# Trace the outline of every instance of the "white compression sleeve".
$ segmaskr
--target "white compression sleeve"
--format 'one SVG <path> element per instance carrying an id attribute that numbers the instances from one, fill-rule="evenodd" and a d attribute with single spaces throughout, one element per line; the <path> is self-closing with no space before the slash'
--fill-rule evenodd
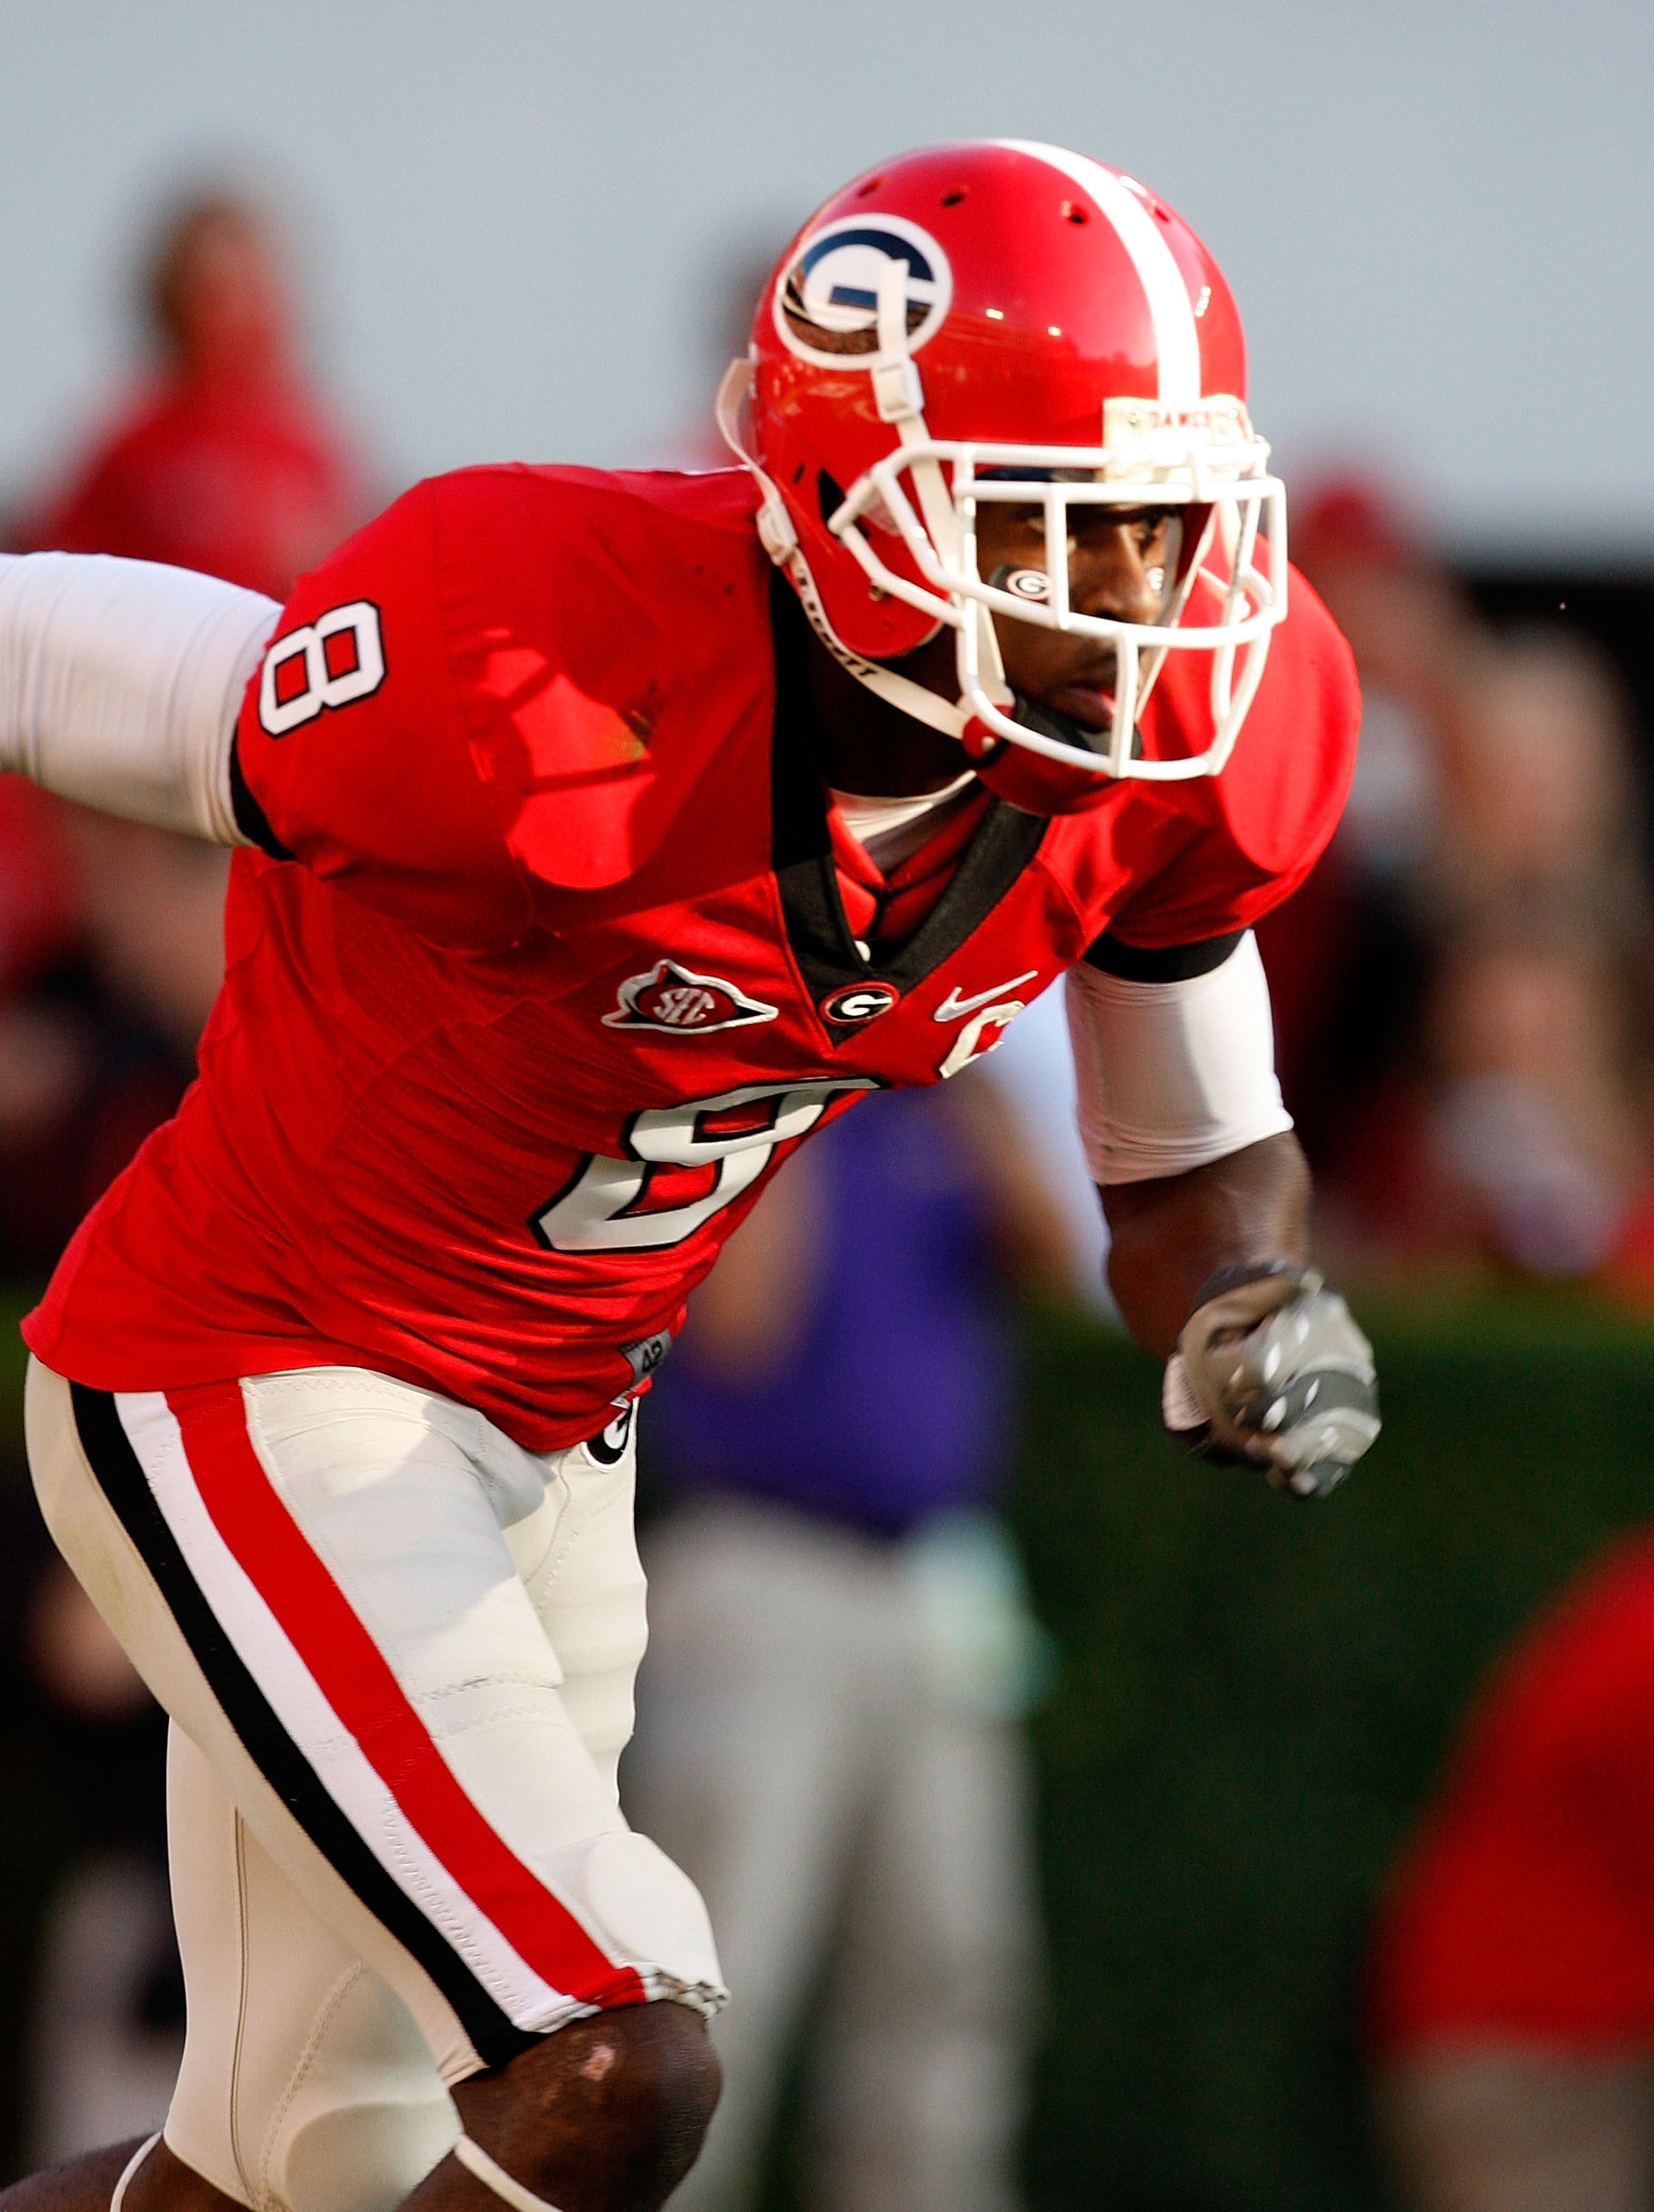
<path id="1" fill-rule="evenodd" d="M 16 770 L 60 795 L 133 819 L 228 843 L 243 843 L 231 807 L 230 744 L 243 690 L 280 611 L 275 601 L 192 571 L 106 556 L 43 553 L 0 558 L 0 769 Z"/>
<path id="2" fill-rule="evenodd" d="M 1101 1185 L 1132 1182 L 1188 1171 L 1292 1127 L 1274 1072 L 1273 1026 L 1267 981 L 1255 939 L 1249 930 L 1227 960 L 1202 975 L 1169 983 L 1126 981 L 1079 963 L 1067 973 L 1067 1004 L 1075 1066 L 1079 1126 L 1092 1174 Z"/>

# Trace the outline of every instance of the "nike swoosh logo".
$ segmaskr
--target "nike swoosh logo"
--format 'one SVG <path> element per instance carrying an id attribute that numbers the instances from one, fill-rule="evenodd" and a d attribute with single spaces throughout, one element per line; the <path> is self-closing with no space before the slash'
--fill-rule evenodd
<path id="1" fill-rule="evenodd" d="M 979 1009 L 1006 993 L 1037 976 L 1039 970 L 1028 970 L 1019 975 L 988 989 L 964 998 L 959 997 L 956 987 L 951 990 L 946 999 L 935 1009 L 933 1018 L 939 1023 L 953 1020 Z"/>

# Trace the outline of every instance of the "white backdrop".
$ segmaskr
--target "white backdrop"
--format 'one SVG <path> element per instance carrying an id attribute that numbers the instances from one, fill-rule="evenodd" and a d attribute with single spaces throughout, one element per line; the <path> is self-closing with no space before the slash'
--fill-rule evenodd
<path id="1" fill-rule="evenodd" d="M 335 386 L 373 432 L 392 479 L 483 456 L 629 459 L 662 452 L 702 398 L 718 284 L 733 246 L 785 228 L 837 180 L 895 149 L 952 136 L 1019 134 L 1064 141 L 1140 173 L 1179 205 L 1225 262 L 1250 326 L 1256 416 L 1290 468 L 1335 451 L 1378 455 L 1412 475 L 1462 545 L 1590 559 L 1654 553 L 1654 285 L 1650 284 L 1654 11 L 1644 0 L 106 0 L 0 1 L 0 488 L 28 483 L 106 386 L 121 335 L 111 282 L 154 191 L 184 166 L 251 152 L 289 181 L 316 220 L 324 356 Z"/>

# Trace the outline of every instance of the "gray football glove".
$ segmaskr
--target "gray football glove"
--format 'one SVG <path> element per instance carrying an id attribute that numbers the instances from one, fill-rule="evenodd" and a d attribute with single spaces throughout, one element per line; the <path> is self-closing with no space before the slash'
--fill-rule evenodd
<path id="1" fill-rule="evenodd" d="M 1162 1414 L 1167 1429 L 1193 1449 L 1213 1458 L 1262 1465 L 1270 1483 L 1304 1498 L 1323 1496 L 1335 1487 L 1377 1437 L 1380 1425 L 1372 1349 L 1341 1297 L 1310 1269 L 1280 1267 L 1225 1269 L 1208 1281 L 1166 1367 Z"/>

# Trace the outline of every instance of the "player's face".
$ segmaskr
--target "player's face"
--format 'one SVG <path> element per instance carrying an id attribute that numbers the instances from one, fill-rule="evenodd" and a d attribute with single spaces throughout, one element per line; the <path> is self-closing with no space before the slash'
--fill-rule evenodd
<path id="1" fill-rule="evenodd" d="M 1075 507 L 1069 509 L 1068 579 L 1070 605 L 1078 613 L 1141 623 L 1153 622 L 1161 602 L 1174 516 L 1166 509 Z M 1116 660 L 1113 647 L 1104 641 L 996 614 L 994 621 L 1007 681 L 1017 694 L 1067 715 L 1087 729 L 1106 732 L 1112 725 Z M 1046 571 L 1047 549 L 1043 509 L 983 501 L 976 511 L 977 564 L 982 577 L 998 580 L 1021 570 Z"/>

